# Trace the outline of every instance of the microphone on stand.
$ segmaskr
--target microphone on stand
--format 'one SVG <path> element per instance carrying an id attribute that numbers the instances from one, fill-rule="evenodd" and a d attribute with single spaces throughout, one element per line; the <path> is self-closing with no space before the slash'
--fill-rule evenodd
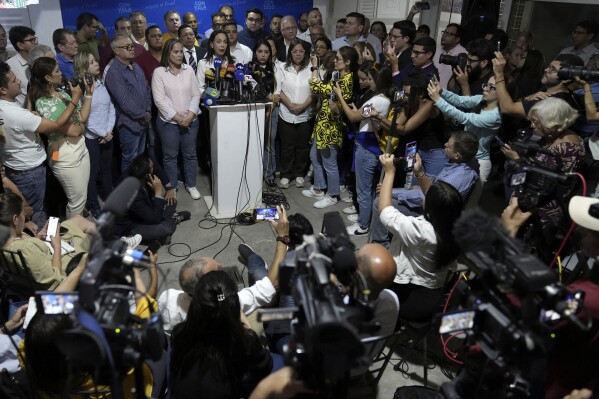
<path id="1" fill-rule="evenodd" d="M 217 57 L 218 58 L 214 58 L 214 68 L 216 73 L 215 74 L 215 86 L 218 90 L 220 88 L 219 85 L 219 81 L 222 64 L 222 59 Z"/>
<path id="2" fill-rule="evenodd" d="M 243 69 L 237 69 L 235 73 L 235 79 L 238 83 L 238 90 L 239 90 L 238 94 L 238 98 L 239 102 L 242 102 L 243 98 L 243 83 L 245 79 L 245 75 Z"/>
<path id="3" fill-rule="evenodd" d="M 214 84 L 216 77 L 215 68 L 211 68 L 205 71 L 205 79 L 207 86 L 204 94 L 204 98 L 203 102 L 205 106 L 210 107 L 208 106 L 216 105 L 217 101 L 220 96 L 220 91 L 214 87 L 210 87 Z"/>
<path id="4" fill-rule="evenodd" d="M 235 67 L 233 64 L 229 64 L 226 69 L 225 72 L 223 82 L 223 87 L 221 93 L 223 97 L 225 97 L 230 98 L 229 87 L 230 89 L 232 82 L 233 84 L 235 73 Z"/>

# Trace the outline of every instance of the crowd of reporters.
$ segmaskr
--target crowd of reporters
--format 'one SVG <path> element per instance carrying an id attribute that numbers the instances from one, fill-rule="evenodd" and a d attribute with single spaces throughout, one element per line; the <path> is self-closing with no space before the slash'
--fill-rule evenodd
<path id="1" fill-rule="evenodd" d="M 12 27 L 8 37 L 18 53 L 7 60 L 0 32 L 0 100 L 0 118 L 3 122 L 3 186 L 9 192 L 0 197 L 0 222 L 12 230 L 6 249 L 23 250 L 29 264 L 35 264 L 34 278 L 49 289 L 73 291 L 86 263 L 78 255 L 90 248 L 84 234 L 95 232 L 94 224 L 79 216 L 88 213 L 97 220 L 115 182 L 132 175 L 143 184 L 127 217 L 116 223 L 114 235 L 168 243 L 178 223 L 191 218 L 189 212 L 175 210 L 180 180 L 193 200 L 201 197 L 196 185 L 197 168 L 209 165 L 206 116 L 202 112 L 219 79 L 232 80 L 236 64 L 252 74 L 252 88 L 270 103 L 264 145 L 264 178 L 267 186 L 287 189 L 293 184 L 321 210 L 345 202 L 349 236 L 368 235 L 381 246 L 368 247 L 359 266 L 381 290 L 376 294 L 379 321 L 400 326 L 402 317 L 417 321 L 435 303 L 449 269 L 461 255 L 451 230 L 465 206 L 477 204 L 483 184 L 502 173 L 503 160 L 527 160 L 561 173 L 587 173 L 583 166 L 597 127 L 598 54 L 592 43 L 599 28 L 594 21 L 580 21 L 572 33 L 574 45 L 551 59 L 534 48 L 531 36 L 523 32 L 510 48 L 504 31 L 482 25 L 467 32 L 460 24 L 450 23 L 442 33 L 440 45 L 411 20 L 419 10 L 412 8 L 407 20 L 395 22 L 387 35 L 386 26 L 377 20 L 368 30 L 366 17 L 354 11 L 338 22 L 335 40 L 326 37 L 319 9 L 313 9 L 299 17 L 272 15 L 269 34 L 264 30 L 265 16 L 259 8 L 246 10 L 244 28 L 236 22 L 230 5 L 212 14 L 212 28 L 201 34 L 194 14 L 169 11 L 164 16 L 166 32 L 157 26 L 146 27 L 143 12 L 115 20 L 115 35 L 109 40 L 106 27 L 92 14 L 84 13 L 77 20 L 77 32 L 59 28 L 52 37 L 55 53 L 28 27 Z M 214 259 L 192 260 L 181 267 L 180 290 L 168 290 L 153 304 L 166 317 L 165 330 L 172 338 L 170 391 L 177 397 L 195 397 L 200 392 L 212 397 L 248 397 L 274 380 L 258 381 L 281 366 L 282 343 L 289 339 L 289 327 L 266 326 L 271 353 L 263 347 L 245 316 L 272 302 L 278 287 L 278 264 L 301 242 L 290 229 L 284 210 L 279 208 L 282 219 L 275 227 L 280 238 L 270 268 L 250 247 L 239 249 L 251 268 L 256 283 L 240 292 Z M 70 318 L 37 313 L 27 330 L 25 351 L 35 387 L 50 394 L 91 389 L 89 374 L 81 372 L 69 387 L 57 383 L 67 371 L 65 357 L 42 343 L 73 325 Z M 566 232 L 569 218 L 557 198 L 547 198 L 532 209 L 518 234 L 543 260 L 550 260 Z M 74 252 L 62 256 L 59 233 L 45 245 L 47 211 L 69 219 L 64 225 L 76 244 Z M 407 143 L 417 143 L 412 168 L 399 168 L 393 158 L 403 157 Z M 136 274 L 138 288 L 156 298 L 157 273 L 153 270 L 148 290 Z M 148 367 L 147 393 L 164 378 L 156 368 Z M 520 153 L 515 142 L 534 141 L 542 151 Z M 43 375 L 41 367 L 52 359 L 62 359 L 54 374 Z M 514 204 L 511 176 L 505 172 L 506 203 Z M 297 231 L 310 234 L 311 224 L 295 214 Z M 296 389 L 304 389 L 284 367 L 279 374 Z M 24 314 L 22 307 L 7 324 L 16 331 Z M 131 308 L 140 316 L 149 315 L 140 298 Z M 378 259 L 384 266 L 375 273 L 368 260 Z M 56 188 L 62 188 L 66 201 L 57 201 Z M 75 270 L 67 276 L 67 263 Z"/>

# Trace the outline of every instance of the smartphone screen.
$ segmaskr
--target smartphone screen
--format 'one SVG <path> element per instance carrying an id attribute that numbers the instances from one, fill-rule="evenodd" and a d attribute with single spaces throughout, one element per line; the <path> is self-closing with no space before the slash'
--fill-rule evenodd
<path id="1" fill-rule="evenodd" d="M 414 141 L 406 144 L 405 158 L 406 160 L 406 170 L 412 170 L 414 164 L 415 158 L 415 156 L 417 152 L 417 143 L 418 142 Z"/>
<path id="2" fill-rule="evenodd" d="M 445 334 L 472 329 L 474 327 L 475 311 L 467 311 L 443 315 L 442 317 L 441 324 L 439 329 L 439 333 Z"/>
<path id="3" fill-rule="evenodd" d="M 428 2 L 416 2 L 415 5 L 419 10 L 429 10 L 430 8 L 430 3 Z"/>
<path id="4" fill-rule="evenodd" d="M 257 208 L 255 209 L 254 210 L 254 218 L 257 222 L 258 221 L 279 220 L 279 216 L 276 208 Z"/>
<path id="5" fill-rule="evenodd" d="M 547 323 L 554 323 L 560 320 L 565 317 L 575 314 L 580 310 L 584 301 L 584 291 L 579 291 L 577 292 L 568 294 L 565 300 L 562 305 L 563 309 L 560 313 L 552 309 L 541 309 L 540 316 L 540 321 Z"/>
<path id="6" fill-rule="evenodd" d="M 57 228 L 59 219 L 56 217 L 50 217 L 48 222 L 46 234 L 46 241 L 51 241 L 51 238 L 56 235 Z"/>
<path id="7" fill-rule="evenodd" d="M 79 300 L 79 294 L 76 292 L 65 293 L 47 292 L 36 292 L 36 305 L 38 310 L 42 310 L 46 314 L 70 314 L 75 310 L 75 305 Z"/>

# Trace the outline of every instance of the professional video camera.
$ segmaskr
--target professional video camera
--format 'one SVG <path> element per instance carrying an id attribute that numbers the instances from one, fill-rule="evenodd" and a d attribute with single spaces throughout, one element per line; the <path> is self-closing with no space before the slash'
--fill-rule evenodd
<path id="1" fill-rule="evenodd" d="M 439 59 L 439 63 L 442 64 L 449 65 L 455 68 L 459 66 L 464 72 L 466 70 L 467 62 L 467 53 L 461 53 L 454 56 L 446 54 L 441 54 Z"/>
<path id="2" fill-rule="evenodd" d="M 89 253 L 88 265 L 78 284 L 79 293 L 78 300 L 76 294 L 68 297 L 74 300 L 69 306 L 76 321 L 75 328 L 63 332 L 57 339 L 57 344 L 61 351 L 77 366 L 100 370 L 99 379 L 96 384 L 109 385 L 114 398 L 122 397 L 121 379 L 133 368 L 137 374 L 138 391 L 142 398 L 144 392 L 141 371 L 142 362 L 146 359 L 158 360 L 161 356 L 165 344 L 159 315 L 153 313 L 149 319 L 143 319 L 130 313 L 130 293 L 136 291 L 133 284 L 132 267 L 145 268 L 150 265 L 149 259 L 138 250 L 128 250 L 126 244 L 119 239 L 111 239 L 111 229 L 116 218 L 125 216 L 130 204 L 135 197 L 140 186 L 139 180 L 129 177 L 120 184 L 107 199 L 104 205 L 104 211 L 97 223 L 100 235 L 93 238 Z"/>
<path id="3" fill-rule="evenodd" d="M 284 356 L 287 363 L 294 367 L 308 386 L 318 389 L 321 397 L 343 398 L 350 369 L 359 365 L 365 354 L 365 349 L 359 338 L 358 333 L 375 333 L 381 327 L 373 321 L 374 313 L 369 303 L 368 290 L 365 279 L 357 269 L 357 263 L 354 253 L 354 246 L 348 236 L 343 222 L 338 212 L 328 212 L 323 218 L 323 233 L 326 237 L 305 236 L 303 244 L 295 249 L 295 257 L 282 264 L 280 270 L 280 284 L 281 294 L 291 294 L 298 308 L 284 308 L 261 311 L 261 320 L 291 319 L 292 337 L 290 344 L 286 346 Z M 336 285 L 332 283 L 329 277 L 331 273 L 337 277 L 341 285 L 349 288 L 347 297 L 343 298 Z"/>
<path id="4" fill-rule="evenodd" d="M 561 158 L 536 144 L 524 141 L 514 141 L 511 148 L 521 156 L 518 160 L 510 160 L 507 165 L 506 173 L 511 185 L 515 190 L 515 194 L 518 199 L 519 207 L 524 211 L 530 211 L 539 206 L 544 205 L 553 199 L 557 200 L 562 209 L 567 210 L 567 203 L 576 187 L 577 179 L 575 175 L 567 175 L 561 172 L 562 164 Z"/>
<path id="5" fill-rule="evenodd" d="M 533 391 L 543 389 L 548 352 L 551 348 L 554 330 L 557 324 L 570 322 L 584 331 L 591 327 L 591 321 L 581 321 L 577 316 L 584 299 L 584 292 L 570 292 L 558 282 L 557 275 L 538 259 L 522 250 L 521 245 L 508 236 L 496 219 L 480 210 L 465 212 L 454 226 L 454 235 L 466 258 L 467 266 L 475 273 L 475 277 L 460 281 L 456 289 L 459 297 L 460 312 L 442 315 L 440 333 L 454 333 L 461 330 L 466 333 L 466 353 L 464 369 L 458 378 L 442 386 L 441 393 L 444 398 L 525 398 L 538 393 Z"/>
<path id="6" fill-rule="evenodd" d="M 587 69 L 581 66 L 566 66 L 558 69 L 558 77 L 562 80 L 569 80 L 578 77 L 583 80 L 587 80 L 594 81 L 599 80 L 599 70 L 593 69 Z"/>

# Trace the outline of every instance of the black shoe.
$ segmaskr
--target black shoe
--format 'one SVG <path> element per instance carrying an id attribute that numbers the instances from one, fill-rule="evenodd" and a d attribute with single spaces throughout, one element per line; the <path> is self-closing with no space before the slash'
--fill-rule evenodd
<path id="1" fill-rule="evenodd" d="M 277 185 L 274 179 L 267 179 L 266 182 L 269 187 L 273 188 L 277 187 Z"/>
<path id="2" fill-rule="evenodd" d="M 176 219 L 176 223 L 179 224 L 184 221 L 190 220 L 191 216 L 191 213 L 188 211 L 177 211 L 179 212 L 175 212 L 172 216 L 172 218 Z"/>
<path id="3" fill-rule="evenodd" d="M 238 246 L 238 250 L 241 258 L 244 262 L 246 265 L 250 256 L 255 254 L 255 251 L 248 245 L 244 243 L 243 243 Z"/>

